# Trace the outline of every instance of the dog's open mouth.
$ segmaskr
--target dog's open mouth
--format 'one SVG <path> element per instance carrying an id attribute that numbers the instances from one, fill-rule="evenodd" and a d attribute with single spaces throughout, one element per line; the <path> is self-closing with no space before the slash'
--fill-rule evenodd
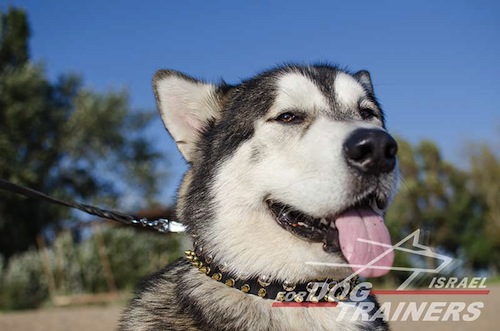
<path id="1" fill-rule="evenodd" d="M 323 218 L 314 218 L 283 203 L 272 200 L 266 201 L 270 211 L 274 214 L 276 222 L 283 228 L 301 239 L 314 242 L 323 242 L 323 249 L 329 253 L 342 253 L 353 270 L 359 271 L 359 275 L 367 277 L 378 277 L 387 273 L 394 259 L 389 233 L 384 223 L 383 213 L 387 205 L 386 201 L 379 200 L 371 195 L 336 215 Z"/>

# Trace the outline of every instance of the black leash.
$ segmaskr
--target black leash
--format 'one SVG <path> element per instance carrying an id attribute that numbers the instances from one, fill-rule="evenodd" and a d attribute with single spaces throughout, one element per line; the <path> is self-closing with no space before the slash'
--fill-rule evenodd
<path id="1" fill-rule="evenodd" d="M 107 210 L 76 202 L 69 202 L 52 197 L 38 191 L 18 185 L 2 179 L 0 179 L 0 189 L 22 195 L 27 197 L 49 202 L 60 205 L 80 210 L 89 214 L 103 218 L 112 220 L 129 225 L 141 225 L 144 227 L 150 227 L 161 233 L 182 232 L 184 231 L 184 226 L 177 222 L 171 221 L 163 218 L 151 220 L 145 218 L 141 218 L 135 215 L 125 214 L 120 212 Z"/>

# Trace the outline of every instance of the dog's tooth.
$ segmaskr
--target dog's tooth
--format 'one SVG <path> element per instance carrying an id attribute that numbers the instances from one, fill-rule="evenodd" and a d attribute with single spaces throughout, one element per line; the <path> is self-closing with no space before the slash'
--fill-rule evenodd
<path id="1" fill-rule="evenodd" d="M 320 223 L 325 225 L 329 225 L 329 221 L 325 218 L 322 218 L 320 221 Z"/>

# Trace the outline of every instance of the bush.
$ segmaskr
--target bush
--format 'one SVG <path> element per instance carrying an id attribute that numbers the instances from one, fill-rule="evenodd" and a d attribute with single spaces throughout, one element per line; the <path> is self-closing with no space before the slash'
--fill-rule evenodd
<path id="1" fill-rule="evenodd" d="M 47 250 L 47 254 L 57 290 L 57 294 L 72 295 L 76 294 L 106 292 L 110 290 L 106 281 L 100 259 L 96 236 L 100 236 L 100 240 L 104 245 L 106 254 L 117 289 L 129 291 L 135 287 L 140 279 L 158 270 L 181 255 L 180 246 L 182 235 L 172 234 L 167 235 L 145 232 L 139 232 L 132 228 L 103 228 L 79 243 L 75 243 L 70 232 L 65 232 L 58 236 L 51 248 Z M 41 257 L 38 251 L 32 250 L 11 258 L 6 266 L 2 268 L 3 262 L 0 255 L 0 309 L 21 309 L 36 308 L 49 297 L 46 276 L 44 272 Z"/>
<path id="2" fill-rule="evenodd" d="M 4 309 L 25 309 L 38 307 L 42 302 L 48 298 L 48 291 L 46 279 L 44 275 L 38 252 L 33 249 L 20 255 L 14 256 L 10 259 L 3 275 L 0 298 L 0 306 Z"/>
<path id="3" fill-rule="evenodd" d="M 119 229 L 107 230 L 102 233 L 110 263 L 110 267 L 113 273 L 118 289 L 131 289 L 135 287 L 140 279 L 160 269 L 181 255 L 180 249 L 180 239 L 178 235 L 172 234 L 167 235 L 154 233 L 138 233 L 128 228 L 123 228 Z"/>

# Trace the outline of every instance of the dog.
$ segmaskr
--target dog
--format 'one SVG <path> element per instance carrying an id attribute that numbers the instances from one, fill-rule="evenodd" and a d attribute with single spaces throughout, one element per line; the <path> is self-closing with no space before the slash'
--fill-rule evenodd
<path id="1" fill-rule="evenodd" d="M 388 326 L 382 317 L 373 318 L 379 306 L 374 296 L 366 295 L 362 302 L 372 303 L 372 308 L 361 311 L 358 303 L 348 297 L 356 285 L 356 276 L 375 277 L 385 274 L 394 261 L 389 234 L 383 220 L 384 213 L 398 186 L 397 143 L 385 129 L 384 115 L 375 95 L 370 73 L 364 70 L 354 73 L 328 64 L 308 65 L 287 64 L 264 72 L 237 85 L 206 83 L 174 70 L 160 70 L 154 75 L 153 84 L 158 109 L 166 127 L 189 166 L 178 192 L 176 214 L 193 240 L 193 251 L 146 280 L 122 316 L 120 330 L 387 330 Z M 375 246 L 366 241 L 382 243 Z"/>

